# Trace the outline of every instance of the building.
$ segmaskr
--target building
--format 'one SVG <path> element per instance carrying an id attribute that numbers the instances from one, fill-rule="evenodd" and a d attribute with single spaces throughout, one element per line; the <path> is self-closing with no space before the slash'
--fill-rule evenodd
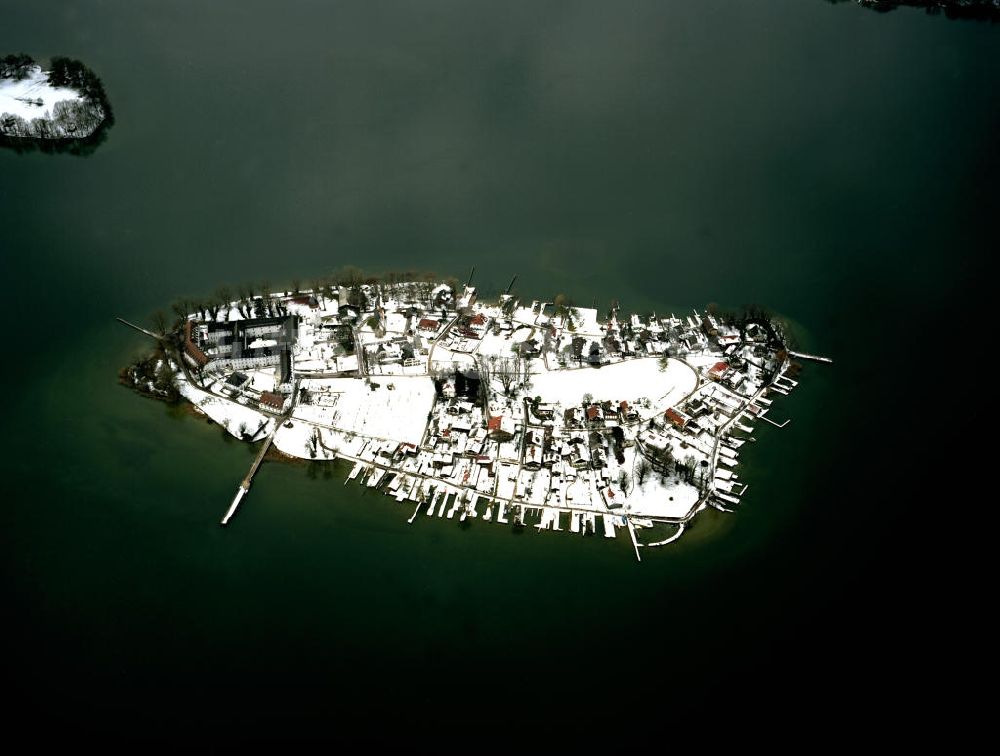
<path id="1" fill-rule="evenodd" d="M 639 420 L 639 412 L 626 401 L 621 401 L 619 405 L 619 416 L 622 422 L 633 422 Z"/>
<path id="2" fill-rule="evenodd" d="M 194 322 L 190 319 L 185 321 L 184 338 L 185 355 L 194 362 L 197 367 L 203 367 L 208 364 L 209 358 L 193 337 L 193 328 Z"/>
<path id="3" fill-rule="evenodd" d="M 226 380 L 223 386 L 223 391 L 231 396 L 238 396 L 251 382 L 251 378 L 245 374 L 237 371 L 231 374 Z"/>
<path id="4" fill-rule="evenodd" d="M 683 428 L 691 421 L 691 417 L 684 413 L 674 408 L 668 408 L 665 413 L 665 419 L 678 427 Z"/>
<path id="5" fill-rule="evenodd" d="M 436 333 L 439 327 L 439 321 L 431 318 L 421 318 L 417 325 L 417 330 L 432 336 Z"/>
<path id="6" fill-rule="evenodd" d="M 713 380 L 720 380 L 729 368 L 728 362 L 717 362 L 708 372 L 708 377 Z"/>
<path id="7" fill-rule="evenodd" d="M 281 317 L 240 320 L 224 323 L 210 323 L 199 326 L 196 336 L 192 336 L 214 367 L 242 370 L 278 365 L 280 371 L 286 373 L 284 382 L 290 379 L 291 368 L 290 351 L 297 339 L 299 318 L 295 315 Z M 285 364 L 281 365 L 283 352 L 288 352 Z"/>
<path id="8" fill-rule="evenodd" d="M 487 427 L 490 437 L 499 440 L 506 440 L 514 436 L 516 425 L 512 417 L 506 416 L 492 416 L 488 418 Z"/>
<path id="9" fill-rule="evenodd" d="M 260 408 L 272 412 L 279 413 L 283 410 L 285 401 L 285 395 L 267 391 L 261 393 L 259 404 Z"/>

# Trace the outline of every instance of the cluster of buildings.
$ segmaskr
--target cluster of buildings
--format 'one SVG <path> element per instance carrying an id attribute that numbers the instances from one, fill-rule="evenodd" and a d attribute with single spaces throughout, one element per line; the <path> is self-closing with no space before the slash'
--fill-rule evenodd
<path id="1" fill-rule="evenodd" d="M 183 331 L 185 359 L 202 385 L 188 388 L 272 416 L 274 445 L 286 454 L 313 459 L 345 458 L 356 463 L 351 475 L 441 516 L 450 501 L 449 515 L 522 522 L 534 512 L 541 527 L 586 532 L 603 516 L 605 536 L 627 527 L 639 552 L 634 529 L 663 522 L 682 526 L 701 508 L 734 504 L 745 489 L 735 469 L 739 451 L 770 407 L 769 388 L 795 385 L 785 374 L 789 356 L 766 323 L 729 324 L 709 313 L 620 318 L 616 306 L 602 322 L 596 310 L 534 302 L 524 307 L 506 294 L 497 304 L 479 304 L 473 287 L 359 285 L 333 296 L 317 294 L 286 296 L 284 317 L 242 318 L 232 307 L 213 322 L 187 319 Z"/>

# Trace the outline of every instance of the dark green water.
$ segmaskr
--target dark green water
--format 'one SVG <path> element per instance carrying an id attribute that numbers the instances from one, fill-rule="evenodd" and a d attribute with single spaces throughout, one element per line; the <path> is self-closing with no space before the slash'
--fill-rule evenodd
<path id="1" fill-rule="evenodd" d="M 905 475 L 890 487 L 875 477 L 886 467 L 907 468 L 916 422 L 907 411 L 937 375 L 903 387 L 894 371 L 933 330 L 940 312 L 958 317 L 996 235 L 990 218 L 1000 166 L 1000 28 L 900 11 L 884 16 L 821 1 L 678 3 L 283 3 L 33 3 L 3 10 L 0 50 L 79 57 L 102 76 L 117 117 L 106 142 L 88 157 L 0 152 L 0 251 L 10 347 L 4 372 L 2 562 L 10 684 L 18 691 L 20 721 L 117 733 L 363 734 L 473 725 L 505 732 L 544 729 L 570 739 L 602 728 L 569 713 L 575 703 L 603 712 L 639 712 L 653 725 L 715 711 L 763 722 L 780 710 L 824 722 L 837 711 L 839 686 L 855 686 L 855 711 L 872 719 L 887 679 L 900 690 L 916 679 L 907 657 L 885 640 L 910 616 L 921 566 L 895 558 L 903 527 L 918 505 Z M 794 419 L 783 431 L 762 427 L 744 465 L 750 491 L 738 516 L 704 516 L 680 543 L 635 562 L 628 542 L 424 520 L 407 527 L 408 509 L 303 467 L 267 464 L 231 529 L 216 526 L 253 456 L 214 427 L 118 388 L 116 369 L 148 345 L 112 318 L 143 319 L 181 294 L 206 295 L 222 282 L 307 280 L 345 263 L 376 269 L 417 268 L 464 276 L 473 264 L 482 290 L 497 291 L 516 273 L 525 296 L 554 294 L 641 310 L 761 302 L 797 321 L 802 346 L 836 357 L 833 367 L 807 366 L 800 391 L 777 406 Z"/>

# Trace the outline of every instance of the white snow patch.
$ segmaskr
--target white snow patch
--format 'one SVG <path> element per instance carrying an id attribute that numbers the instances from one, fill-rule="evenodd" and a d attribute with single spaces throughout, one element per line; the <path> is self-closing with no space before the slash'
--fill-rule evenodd
<path id="1" fill-rule="evenodd" d="M 62 87 L 52 87 L 47 80 L 47 74 L 38 66 L 34 66 L 30 75 L 26 78 L 19 81 L 12 79 L 0 79 L 0 115 L 10 114 L 21 118 L 28 122 L 37 118 L 50 118 L 52 109 L 57 102 L 72 100 L 82 100 L 80 94 L 73 89 Z M 42 104 L 35 104 L 40 100 Z"/>
<path id="2" fill-rule="evenodd" d="M 584 395 L 590 393 L 595 401 L 610 400 L 628 400 L 633 402 L 640 397 L 648 397 L 653 404 L 656 412 L 661 412 L 679 401 L 693 391 L 697 382 L 697 375 L 684 363 L 671 359 L 665 370 L 660 370 L 659 359 L 634 359 L 597 368 L 585 368 L 544 372 L 532 375 L 529 393 L 541 396 L 543 402 L 559 403 L 565 408 L 582 404 Z M 643 409 L 641 413 L 645 418 L 649 411 Z"/>

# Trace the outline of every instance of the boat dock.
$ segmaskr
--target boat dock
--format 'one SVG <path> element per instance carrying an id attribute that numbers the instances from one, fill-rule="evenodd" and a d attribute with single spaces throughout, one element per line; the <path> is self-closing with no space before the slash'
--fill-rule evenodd
<path id="1" fill-rule="evenodd" d="M 787 352 L 791 356 L 803 359 L 832 364 L 833 360 L 827 357 L 791 351 Z"/>
<path id="2" fill-rule="evenodd" d="M 276 421 L 274 430 L 268 435 L 263 444 L 248 473 L 240 485 L 232 503 L 219 524 L 225 527 L 235 514 L 240 503 L 249 490 L 253 478 L 260 466 L 271 444 L 275 434 L 280 426 L 280 421 Z"/>

